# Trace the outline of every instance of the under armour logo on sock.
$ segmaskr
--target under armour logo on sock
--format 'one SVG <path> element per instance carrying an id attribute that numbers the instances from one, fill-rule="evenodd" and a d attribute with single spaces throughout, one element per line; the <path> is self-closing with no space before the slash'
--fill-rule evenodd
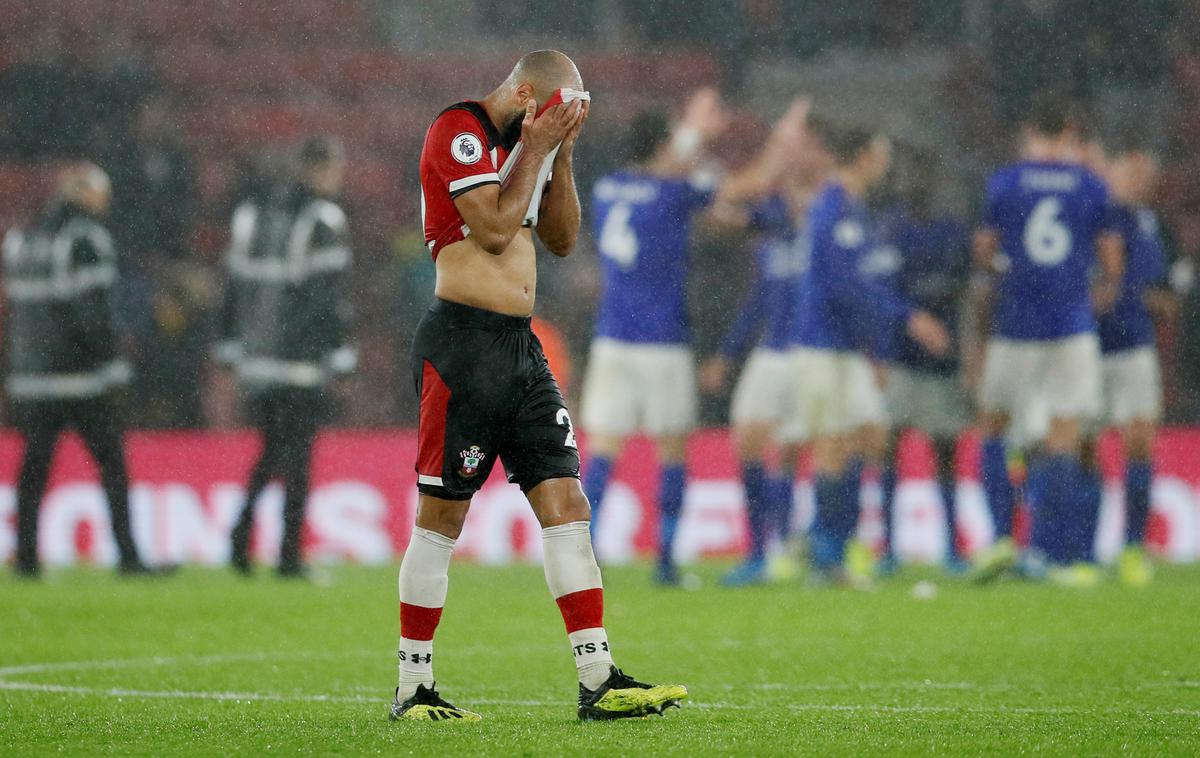
<path id="1" fill-rule="evenodd" d="M 398 657 L 400 661 L 411 661 L 418 664 L 422 663 L 427 664 L 431 663 L 432 659 L 432 653 L 425 653 L 423 654 L 418 652 L 412 653 L 407 653 L 402 650 L 398 652 Z"/>

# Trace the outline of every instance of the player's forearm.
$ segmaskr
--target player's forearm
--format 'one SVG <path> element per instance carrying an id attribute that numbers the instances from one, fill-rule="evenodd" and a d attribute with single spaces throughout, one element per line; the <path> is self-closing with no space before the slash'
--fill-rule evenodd
<path id="1" fill-rule="evenodd" d="M 536 230 L 539 238 L 548 250 L 559 257 L 566 257 L 574 248 L 577 240 L 581 222 L 581 209 L 573 174 L 573 160 L 570 152 L 563 151 L 556 157 L 553 168 L 553 179 L 550 184 Z"/>
<path id="2" fill-rule="evenodd" d="M 987 229 L 979 229 L 974 237 L 972 249 L 972 260 L 973 268 L 978 272 L 989 274 L 994 273 L 996 257 L 999 249 L 999 240 L 994 231 Z"/>
<path id="3" fill-rule="evenodd" d="M 1107 235 L 1098 240 L 1097 251 L 1102 276 L 1106 283 L 1119 286 L 1124 276 L 1124 246 L 1120 237 L 1116 235 Z"/>
<path id="4" fill-rule="evenodd" d="M 500 191 L 495 212 L 484 219 L 483 228 L 471 227 L 471 234 L 484 250 L 494 255 L 499 255 L 506 251 L 522 226 L 537 184 L 537 177 L 545 155 L 525 150 L 515 167 L 506 186 Z"/>

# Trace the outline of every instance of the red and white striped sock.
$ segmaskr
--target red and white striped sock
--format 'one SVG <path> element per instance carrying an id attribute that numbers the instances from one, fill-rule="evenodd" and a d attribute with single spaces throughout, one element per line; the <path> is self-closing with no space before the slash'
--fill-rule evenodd
<path id="1" fill-rule="evenodd" d="M 434 681 L 432 663 L 433 636 L 441 616 L 448 589 L 448 570 L 455 541 L 449 537 L 415 526 L 400 568 L 399 584 L 401 636 L 398 649 L 399 665 L 399 699 L 403 701 L 412 695 L 420 683 L 432 688 Z"/>
<path id="2" fill-rule="evenodd" d="M 543 529 L 544 568 L 547 584 L 562 613 L 581 683 L 593 691 L 607 679 L 613 662 L 606 633 L 603 627 L 603 594 L 601 574 L 592 549 L 589 522 L 581 521 Z"/>

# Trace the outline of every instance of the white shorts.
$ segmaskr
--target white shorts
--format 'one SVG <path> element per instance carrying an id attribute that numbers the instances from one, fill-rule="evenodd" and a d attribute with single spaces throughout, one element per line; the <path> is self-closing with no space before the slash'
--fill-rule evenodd
<path id="1" fill-rule="evenodd" d="M 919 371 L 900 366 L 892 366 L 889 371 L 886 392 L 889 413 L 893 424 L 899 429 L 912 428 L 918 429 L 938 439 L 955 438 L 971 422 L 967 393 L 958 377 Z"/>
<path id="2" fill-rule="evenodd" d="M 582 398 L 582 424 L 585 431 L 626 437 L 640 432 L 655 437 L 687 434 L 696 425 L 697 397 L 693 356 L 689 348 L 683 345 L 643 344 L 600 338 L 592 342 Z"/>
<path id="3" fill-rule="evenodd" d="M 752 351 L 743 368 L 733 393 L 730 417 L 733 426 L 769 423 L 776 427 L 776 440 L 786 443 L 801 442 L 805 440 L 805 433 L 792 409 L 795 398 L 796 376 L 793 372 L 791 359 L 788 352 L 759 347 Z"/>
<path id="4" fill-rule="evenodd" d="M 1104 419 L 1108 424 L 1123 425 L 1135 420 L 1159 421 L 1162 411 L 1162 389 L 1161 372 L 1157 350 L 1148 345 L 1117 352 L 1104 354 L 1102 360 Z"/>
<path id="5" fill-rule="evenodd" d="M 994 338 L 987 345 L 979 402 L 983 412 L 1004 412 L 1014 421 L 1019 421 L 1035 407 L 1049 419 L 1059 418 L 1089 421 L 1099 418 L 1101 407 L 1101 375 L 1099 342 L 1095 333 L 1085 333 L 1057 340 L 1023 341 Z"/>
<path id="6" fill-rule="evenodd" d="M 786 423 L 787 427 L 804 429 L 812 438 L 843 435 L 867 425 L 887 425 L 886 401 L 869 360 L 860 353 L 797 347 L 788 352 L 792 375 L 795 376 L 792 414 Z"/>

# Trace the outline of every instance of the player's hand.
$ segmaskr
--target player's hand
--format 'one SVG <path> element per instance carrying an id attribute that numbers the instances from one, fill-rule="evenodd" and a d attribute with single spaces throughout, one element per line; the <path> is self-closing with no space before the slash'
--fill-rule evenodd
<path id="1" fill-rule="evenodd" d="M 929 313 L 922 311 L 917 311 L 909 319 L 907 326 L 907 333 L 933 356 L 942 357 L 949 353 L 951 342 L 949 333 L 943 324 Z"/>
<path id="2" fill-rule="evenodd" d="M 583 111 L 580 101 L 560 104 L 550 108 L 540 116 L 536 116 L 538 104 L 531 98 L 526 105 L 526 113 L 522 123 L 522 135 L 521 140 L 527 150 L 538 155 L 545 156 L 561 143 L 566 136 L 577 124 Z"/>
<path id="3" fill-rule="evenodd" d="M 785 150 L 789 153 L 800 148 L 807 133 L 807 121 L 809 112 L 811 108 L 811 101 L 806 97 L 801 96 L 794 99 L 787 110 L 774 125 L 769 139 L 773 147 L 779 150 Z"/>
<path id="4" fill-rule="evenodd" d="M 730 117 L 721 104 L 718 91 L 713 87 L 703 87 L 694 94 L 686 106 L 680 128 L 695 130 L 705 141 L 713 139 L 721 134 L 726 128 L 730 121 Z"/>
<path id="5" fill-rule="evenodd" d="M 723 355 L 715 355 L 707 360 L 702 366 L 700 372 L 700 387 L 705 394 L 716 395 L 724 389 L 729 371 L 729 362 Z"/>
<path id="6" fill-rule="evenodd" d="M 590 102 L 585 100 L 575 101 L 580 104 L 581 111 L 575 124 L 568 132 L 561 143 L 560 155 L 564 154 L 569 154 L 573 149 L 581 132 L 590 110 Z"/>
<path id="7" fill-rule="evenodd" d="M 1094 283 L 1091 289 L 1091 299 L 1094 312 L 1098 314 L 1105 314 L 1114 307 L 1119 297 L 1121 290 L 1121 283 L 1103 279 Z"/>

